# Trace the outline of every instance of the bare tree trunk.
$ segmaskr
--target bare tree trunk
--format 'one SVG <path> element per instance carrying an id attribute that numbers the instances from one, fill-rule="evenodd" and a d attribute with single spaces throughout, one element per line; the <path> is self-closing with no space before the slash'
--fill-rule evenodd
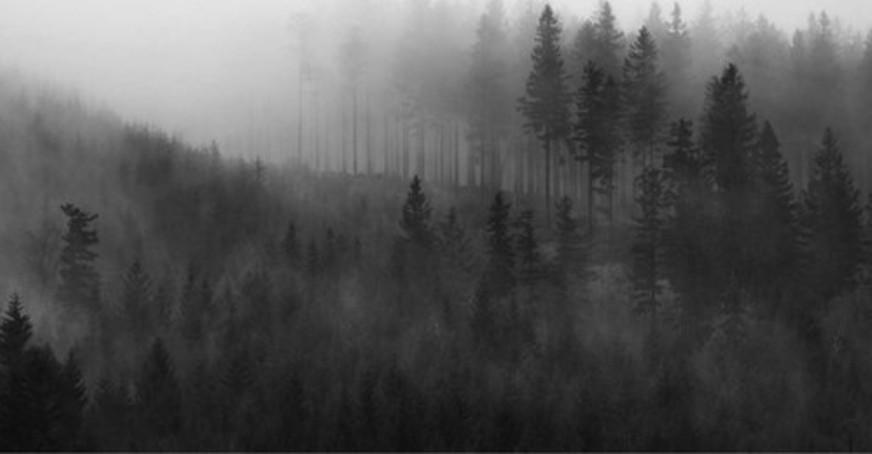
<path id="1" fill-rule="evenodd" d="M 358 154 L 357 150 L 358 140 L 357 134 L 358 118 L 358 91 L 356 86 L 351 88 L 353 89 L 352 97 L 352 147 L 353 163 L 353 174 L 358 175 Z"/>
<path id="2" fill-rule="evenodd" d="M 546 207 L 545 211 L 546 215 L 546 226 L 550 227 L 551 193 L 551 140 L 546 138 L 545 143 L 545 203 Z"/>

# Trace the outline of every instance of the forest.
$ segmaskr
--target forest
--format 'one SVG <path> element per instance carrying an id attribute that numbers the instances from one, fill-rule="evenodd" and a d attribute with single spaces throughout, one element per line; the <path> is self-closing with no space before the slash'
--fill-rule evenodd
<path id="1" fill-rule="evenodd" d="M 0 71 L 0 292 L 8 296 L 0 320 L 0 448 L 5 451 L 557 451 L 870 450 L 872 351 L 872 185 L 872 30 L 865 37 L 820 11 L 790 37 L 763 16 L 753 20 L 741 12 L 717 17 L 708 1 L 698 17 L 686 20 L 678 3 L 663 12 L 656 2 L 641 29 L 622 30 L 607 0 L 579 19 L 537 2 L 519 2 L 511 15 L 499 0 L 474 17 L 462 3 L 409 1 L 390 67 L 365 70 L 368 31 L 354 30 L 327 54 L 344 56 L 343 104 L 329 116 L 313 95 L 315 57 L 298 61 L 299 116 L 280 119 L 289 130 L 282 161 L 190 143 L 152 126 L 133 123 L 14 70 Z M 300 16 L 290 39 L 305 56 L 318 23 Z M 374 83 L 376 71 L 390 74 L 391 86 Z"/>

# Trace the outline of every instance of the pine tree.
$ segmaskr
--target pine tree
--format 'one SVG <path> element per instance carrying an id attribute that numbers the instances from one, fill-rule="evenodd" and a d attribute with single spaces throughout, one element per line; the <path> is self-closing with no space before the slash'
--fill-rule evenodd
<path id="1" fill-rule="evenodd" d="M 797 237 L 798 233 L 797 206 L 786 162 L 780 151 L 780 143 L 770 123 L 766 121 L 759 136 L 755 160 L 756 195 L 751 201 L 757 231 L 753 238 L 754 242 L 750 249 L 754 255 L 754 289 L 763 292 L 763 297 L 770 301 L 779 299 L 786 289 L 792 287 L 793 277 L 792 272 L 797 266 Z"/>
<path id="2" fill-rule="evenodd" d="M 641 209 L 641 215 L 637 220 L 635 240 L 633 247 L 634 257 L 633 266 L 634 298 L 637 312 L 656 318 L 660 303 L 659 298 L 661 290 L 659 282 L 664 276 L 664 231 L 668 222 L 667 213 L 672 204 L 671 193 L 666 176 L 661 169 L 647 166 L 636 179 L 636 200 Z"/>
<path id="3" fill-rule="evenodd" d="M 801 222 L 801 240 L 805 259 L 806 281 L 811 282 L 820 302 L 824 303 L 853 287 L 856 270 L 862 259 L 861 218 L 862 214 L 859 204 L 859 192 L 855 189 L 849 172 L 844 162 L 838 141 L 832 131 L 827 127 L 822 142 L 822 147 L 814 157 L 810 180 L 803 196 L 803 208 Z"/>
<path id="4" fill-rule="evenodd" d="M 131 265 L 125 277 L 122 298 L 123 317 L 126 330 L 134 335 L 137 343 L 142 341 L 145 333 L 150 332 L 153 325 L 151 317 L 152 295 L 152 281 L 142 267 L 141 263 L 137 258 Z"/>
<path id="5" fill-rule="evenodd" d="M 91 223 L 97 219 L 98 215 L 86 212 L 71 204 L 66 204 L 60 207 L 68 219 L 67 224 L 67 232 L 63 235 L 64 246 L 61 252 L 60 261 L 60 275 L 61 279 L 57 296 L 58 300 L 69 309 L 76 310 L 84 310 L 90 313 L 96 312 L 99 306 L 100 290 L 99 276 L 94 266 L 94 262 L 99 255 L 91 249 L 98 244 L 97 230 L 89 229 Z"/>
<path id="6" fill-rule="evenodd" d="M 616 18 L 613 13 L 611 5 L 608 1 L 601 1 L 595 24 L 595 34 L 596 40 L 592 60 L 600 67 L 602 68 L 606 76 L 610 76 L 617 79 L 620 75 L 621 65 L 621 55 L 623 54 L 625 43 L 623 32 L 618 29 Z"/>
<path id="7" fill-rule="evenodd" d="M 756 233 L 756 227 L 753 222 L 748 201 L 754 197 L 754 158 L 757 142 L 757 130 L 755 116 L 749 112 L 746 105 L 748 96 L 743 78 L 736 67 L 730 63 L 724 70 L 722 75 L 713 79 L 709 84 L 701 134 L 703 151 L 710 156 L 714 164 L 714 181 L 720 212 L 719 221 L 720 225 L 715 235 L 719 238 L 720 248 L 716 262 L 721 269 L 718 273 L 722 278 L 718 288 L 722 289 L 731 282 L 743 289 L 753 279 L 752 272 L 753 252 L 750 246 Z"/>
<path id="8" fill-rule="evenodd" d="M 614 172 L 617 151 L 620 146 L 620 134 L 618 126 L 620 117 L 619 89 L 613 79 L 607 76 L 591 61 L 585 66 L 582 84 L 576 96 L 577 121 L 574 126 L 575 138 L 578 148 L 577 159 L 587 163 L 588 167 L 588 224 L 589 232 L 593 233 L 595 222 L 595 194 L 604 193 L 608 196 L 609 212 L 611 214 Z"/>
<path id="9" fill-rule="evenodd" d="M 672 12 L 667 34 L 661 45 L 661 56 L 662 66 L 669 83 L 669 97 L 674 107 L 673 111 L 677 112 L 679 116 L 690 115 L 695 112 L 696 106 L 692 106 L 687 91 L 689 76 L 691 44 L 690 37 L 687 26 L 682 17 L 682 11 L 679 4 L 675 3 Z"/>
<path id="10" fill-rule="evenodd" d="M 497 192 L 491 205 L 486 226 L 488 259 L 488 266 L 485 279 L 488 293 L 496 297 L 503 297 L 511 291 L 515 282 L 515 277 L 513 272 L 515 261 L 515 257 L 509 226 L 511 204 L 505 201 L 502 192 Z"/>
<path id="11" fill-rule="evenodd" d="M 525 95 L 519 100 L 519 109 L 528 122 L 524 125 L 544 144 L 545 160 L 545 199 L 548 220 L 550 220 L 552 175 L 552 147 L 560 140 L 567 138 L 569 131 L 569 107 L 570 101 L 565 84 L 566 78 L 560 44 L 561 25 L 549 5 L 546 5 L 540 18 L 536 38 L 536 43 L 532 54 L 533 68 L 527 79 Z"/>
<path id="12" fill-rule="evenodd" d="M 558 287 L 565 289 L 569 282 L 586 279 L 588 275 L 587 264 L 588 245 L 577 221 L 573 215 L 573 207 L 572 200 L 564 195 L 556 204 L 555 221 L 555 232 L 557 244 L 557 254 L 555 261 L 557 269 L 553 276 Z"/>
<path id="13" fill-rule="evenodd" d="M 180 434 L 181 424 L 181 393 L 170 354 L 159 337 L 152 345 L 150 352 L 143 365 L 137 384 L 137 415 L 149 435 L 144 441 L 148 443 L 145 448 L 160 450 L 172 449 L 173 445 L 173 438 Z"/>
<path id="14" fill-rule="evenodd" d="M 406 200 L 402 208 L 402 215 L 400 221 L 400 226 L 406 238 L 413 243 L 422 247 L 429 247 L 432 238 L 432 234 L 430 224 L 431 208 L 428 200 L 422 189 L 422 181 L 416 174 L 412 180 Z"/>
<path id="15" fill-rule="evenodd" d="M 645 161 L 649 167 L 656 165 L 656 145 L 659 140 L 666 114 L 666 106 L 665 102 L 666 86 L 665 76 L 660 67 L 658 48 L 650 32 L 646 27 L 642 27 L 637 38 L 631 45 L 623 69 L 623 82 L 624 108 L 630 141 L 640 150 L 644 150 Z"/>
<path id="16" fill-rule="evenodd" d="M 711 208 L 714 204 L 711 157 L 694 144 L 692 123 L 683 119 L 672 124 L 670 131 L 669 150 L 664 157 L 664 170 L 668 176 L 674 193 L 672 216 L 665 233 L 666 255 L 665 270 L 671 283 L 678 291 L 684 301 L 683 310 L 686 328 L 699 326 L 700 320 L 711 307 L 711 303 L 717 296 L 715 285 L 717 274 L 713 260 L 713 252 L 718 240 L 712 235 L 716 226 Z"/>
<path id="17" fill-rule="evenodd" d="M 26 347 L 32 335 L 32 326 L 29 316 L 23 312 L 23 306 L 18 295 L 13 293 L 10 297 L 9 302 L 0 326 L 0 364 L 6 367 L 12 367 L 13 364 L 20 362 L 24 353 Z"/>
<path id="18" fill-rule="evenodd" d="M 486 190 L 488 178 L 486 174 L 487 163 L 490 163 L 491 172 L 495 172 L 498 166 L 499 143 L 509 125 L 511 109 L 507 104 L 509 99 L 506 93 L 507 73 L 508 38 L 505 31 L 503 6 L 501 0 L 492 0 L 488 3 L 487 12 L 481 16 L 476 34 L 477 39 L 472 50 L 473 57 L 467 84 L 468 98 L 469 135 L 470 143 L 475 144 L 480 170 L 480 178 L 482 193 Z M 496 175 L 491 175 L 491 185 L 497 184 Z"/>
<path id="19" fill-rule="evenodd" d="M 72 350 L 63 365 L 60 377 L 59 400 L 60 419 L 59 438 L 67 449 L 78 449 L 83 447 L 84 440 L 82 434 L 84 413 L 87 403 L 87 391 L 78 362 Z"/>
<path id="20" fill-rule="evenodd" d="M 179 302 L 180 307 L 181 325 L 181 334 L 188 343 L 197 343 L 202 337 L 204 333 L 204 312 L 202 307 L 200 307 L 201 300 L 198 295 L 197 282 L 197 277 L 193 266 L 189 266 L 185 283 L 182 292 L 181 298 Z"/>

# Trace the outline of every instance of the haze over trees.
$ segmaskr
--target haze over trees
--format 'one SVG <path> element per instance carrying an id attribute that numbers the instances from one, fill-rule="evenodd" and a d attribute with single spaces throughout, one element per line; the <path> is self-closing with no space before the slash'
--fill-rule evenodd
<path id="1" fill-rule="evenodd" d="M 0 447 L 9 450 L 283 450 L 329 451 L 700 450 L 867 450 L 872 447 L 869 378 L 872 223 L 868 158 L 872 38 L 849 33 L 823 12 L 789 37 L 766 18 L 719 17 L 709 4 L 698 18 L 684 18 L 680 5 L 653 5 L 643 27 L 625 31 L 605 0 L 583 18 L 567 17 L 549 5 L 526 3 L 514 8 L 492 0 L 482 12 L 466 3 L 405 2 L 403 23 L 377 34 L 375 13 L 361 10 L 343 36 L 321 41 L 319 16 L 296 16 L 292 40 L 301 64 L 287 78 L 300 103 L 296 113 L 284 117 L 286 165 L 225 155 L 217 145 L 199 146 L 86 106 L 68 94 L 36 87 L 19 73 L 0 72 L 0 227 L 0 290 L 9 295 L 0 320 Z M 404 39 L 389 47 L 391 32 Z"/>

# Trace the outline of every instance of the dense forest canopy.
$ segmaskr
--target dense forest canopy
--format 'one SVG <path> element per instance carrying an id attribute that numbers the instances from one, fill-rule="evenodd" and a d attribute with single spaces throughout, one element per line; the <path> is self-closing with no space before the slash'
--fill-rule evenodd
<path id="1" fill-rule="evenodd" d="M 872 200 L 869 196 L 872 104 L 872 32 L 853 31 L 825 12 L 810 13 L 807 24 L 789 34 L 764 17 L 717 13 L 707 1 L 689 18 L 679 4 L 652 4 L 639 28 L 626 29 L 608 1 L 576 18 L 559 5 L 491 0 L 485 5 L 420 0 L 402 3 L 401 15 L 379 24 L 374 3 L 360 2 L 343 14 L 360 19 L 338 35 L 325 37 L 326 10 L 294 15 L 289 35 L 297 64 L 285 79 L 295 109 L 252 119 L 253 129 L 233 153 L 214 142 L 201 147 L 154 127 L 131 122 L 18 71 L 0 72 L 0 292 L 9 296 L 0 321 L 0 448 L 8 450 L 449 450 L 869 450 L 872 394 L 862 385 L 872 377 L 869 299 L 872 295 Z"/>

